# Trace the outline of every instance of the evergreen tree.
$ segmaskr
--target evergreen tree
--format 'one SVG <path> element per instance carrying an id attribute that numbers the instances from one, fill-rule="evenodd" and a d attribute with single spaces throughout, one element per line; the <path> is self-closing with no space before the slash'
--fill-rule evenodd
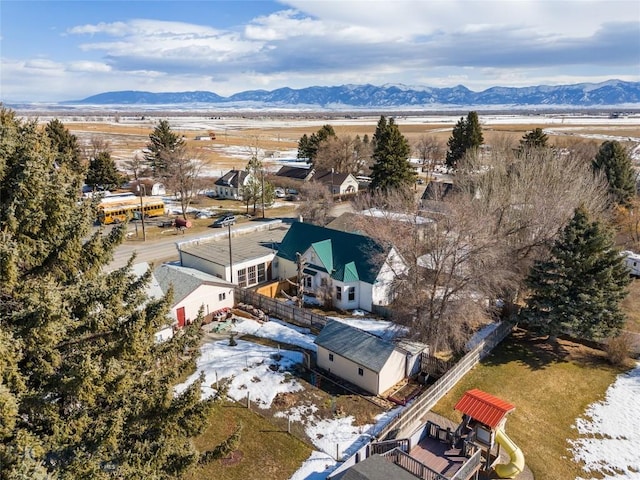
<path id="1" fill-rule="evenodd" d="M 196 351 L 200 333 L 198 321 L 168 342 L 156 344 L 153 334 L 168 321 L 169 298 L 150 302 L 144 291 L 151 273 L 138 277 L 131 274 L 130 266 L 107 273 L 103 270 L 126 231 L 120 226 L 107 233 L 90 231 L 97 209 L 94 201 L 77 202 L 82 176 L 67 164 L 58 165 L 58 152 L 35 122 L 24 123 L 4 108 L 0 112 L 0 328 L 0 479 L 21 477 L 73 479 L 142 478 L 175 478 L 200 459 L 190 439 L 203 429 L 214 400 L 201 401 L 198 382 L 178 396 L 171 387 L 186 368 L 193 368 L 195 360 L 183 361 L 184 352 Z"/>
<path id="2" fill-rule="evenodd" d="M 526 281 L 532 292 L 520 315 L 534 327 L 551 336 L 566 332 L 585 338 L 600 340 L 616 334 L 626 321 L 619 305 L 626 295 L 626 288 L 631 279 L 622 259 L 614 245 L 612 233 L 596 221 L 591 221 L 583 208 L 577 208 L 573 217 L 553 246 L 548 260 L 535 262 Z"/>
<path id="3" fill-rule="evenodd" d="M 57 119 L 53 119 L 46 125 L 45 130 L 46 134 L 50 140 L 55 153 L 55 160 L 58 165 L 66 164 L 76 172 L 81 174 L 85 167 L 81 151 L 76 136 L 72 134 L 67 130 L 62 122 Z"/>
<path id="4" fill-rule="evenodd" d="M 466 127 L 467 149 L 477 149 L 482 145 L 484 141 L 481 127 L 479 121 L 478 115 L 476 111 L 472 111 L 468 113 L 466 121 Z"/>
<path id="5" fill-rule="evenodd" d="M 122 177 L 117 169 L 114 161 L 108 151 L 101 151 L 96 154 L 95 157 L 90 160 L 86 180 L 85 179 L 86 184 L 91 186 L 95 189 L 100 186 L 110 190 L 118 187 L 122 181 Z"/>
<path id="6" fill-rule="evenodd" d="M 528 150 L 535 149 L 540 149 L 547 148 L 548 140 L 548 136 L 543 132 L 542 128 L 536 128 L 531 131 L 524 134 L 520 141 L 519 150 L 521 152 Z"/>
<path id="7" fill-rule="evenodd" d="M 446 166 L 450 169 L 455 169 L 458 162 L 465 156 L 467 142 L 466 141 L 466 124 L 465 120 L 462 116 L 452 130 L 452 134 L 447 143 L 448 149 L 446 156 Z"/>
<path id="8" fill-rule="evenodd" d="M 401 190 L 405 187 L 414 185 L 417 174 L 410 164 L 409 159 L 411 149 L 408 141 L 401 133 L 393 118 L 387 119 L 381 115 L 372 140 L 373 146 L 373 164 L 371 168 L 371 189 L 384 191 Z"/>
<path id="9" fill-rule="evenodd" d="M 308 163 L 312 163 L 315 159 L 320 143 L 326 140 L 330 137 L 335 137 L 336 135 L 334 130 L 331 125 L 326 124 L 319 129 L 318 132 L 314 133 L 308 138 L 305 133 L 298 143 L 298 151 L 297 158 L 306 158 Z"/>
<path id="10" fill-rule="evenodd" d="M 303 134 L 303 136 L 299 139 L 298 143 L 298 147 L 297 158 L 300 159 L 306 159 L 308 160 L 311 153 L 312 148 L 310 144 L 310 140 L 307 134 Z"/>
<path id="11" fill-rule="evenodd" d="M 612 198 L 613 203 L 624 206 L 628 206 L 631 201 L 637 194 L 635 176 L 631 160 L 625 148 L 617 141 L 605 141 L 601 146 L 595 158 L 592 163 L 593 170 L 597 172 L 603 172 L 607 179 L 609 184 L 609 192 Z"/>
<path id="12" fill-rule="evenodd" d="M 372 168 L 370 189 L 388 192 L 392 190 L 402 191 L 415 183 L 417 174 L 409 163 L 410 149 L 409 142 L 401 133 L 393 118 L 387 119 L 381 116 L 373 137 L 374 148 L 373 153 L 374 164 Z"/>
<path id="13" fill-rule="evenodd" d="M 152 133 L 149 135 L 150 141 L 147 145 L 147 150 L 145 153 L 145 159 L 151 167 L 155 177 L 160 178 L 167 176 L 169 174 L 170 164 L 173 158 L 181 155 L 185 147 L 185 140 L 177 134 L 172 131 L 168 120 L 161 120 Z"/>
<path id="14" fill-rule="evenodd" d="M 482 131 L 476 111 L 470 111 L 466 118 L 461 117 L 453 129 L 452 134 L 448 141 L 448 150 L 446 156 L 446 164 L 448 168 L 455 169 L 460 161 L 464 158 L 465 154 L 470 150 L 474 150 L 480 147 L 484 141 Z"/>

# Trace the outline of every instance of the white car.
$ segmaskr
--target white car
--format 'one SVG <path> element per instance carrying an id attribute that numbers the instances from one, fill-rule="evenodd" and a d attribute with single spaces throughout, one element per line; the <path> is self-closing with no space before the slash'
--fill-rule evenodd
<path id="1" fill-rule="evenodd" d="M 276 198 L 285 198 L 286 196 L 285 192 L 283 189 L 277 188 L 274 190 L 274 194 Z"/>

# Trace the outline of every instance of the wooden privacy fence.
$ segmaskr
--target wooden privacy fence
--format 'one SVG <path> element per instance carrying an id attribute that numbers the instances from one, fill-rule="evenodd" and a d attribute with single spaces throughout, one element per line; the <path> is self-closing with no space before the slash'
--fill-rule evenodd
<path id="1" fill-rule="evenodd" d="M 325 316 L 316 314 L 306 309 L 287 304 L 281 301 L 262 295 L 257 292 L 236 287 L 235 290 L 235 299 L 237 304 L 241 302 L 253 305 L 271 316 L 279 318 L 298 325 L 308 327 L 318 331 L 322 329 L 327 321 Z"/>
<path id="2" fill-rule="evenodd" d="M 420 421 L 423 416 L 468 372 L 498 344 L 511 333 L 513 326 L 505 321 L 474 348 L 470 351 L 452 368 L 441 377 L 409 406 L 402 411 L 380 431 L 376 438 L 383 441 L 388 437 L 392 438 L 398 433 Z"/>

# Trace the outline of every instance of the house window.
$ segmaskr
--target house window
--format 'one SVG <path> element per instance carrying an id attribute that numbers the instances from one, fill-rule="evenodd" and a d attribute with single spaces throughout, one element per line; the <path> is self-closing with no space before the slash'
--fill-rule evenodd
<path id="1" fill-rule="evenodd" d="M 312 286 L 312 280 L 311 276 L 305 276 L 304 279 L 304 283 L 305 287 L 310 289 Z"/>
<path id="2" fill-rule="evenodd" d="M 246 269 L 239 269 L 237 273 L 238 273 L 238 285 L 242 287 L 244 287 L 247 285 L 246 280 Z"/>
<path id="3" fill-rule="evenodd" d="M 265 271 L 266 273 L 265 265 L 264 263 L 257 265 L 258 278 L 258 282 L 260 283 L 265 281 L 266 280 L 266 276 Z"/>
<path id="4" fill-rule="evenodd" d="M 355 287 L 350 287 L 348 291 L 348 300 L 350 301 L 354 301 L 355 299 Z"/>
<path id="5" fill-rule="evenodd" d="M 337 300 L 341 300 L 342 298 L 342 287 L 337 286 L 336 289 L 336 298 Z"/>
<path id="6" fill-rule="evenodd" d="M 226 298 L 226 292 L 222 292 L 224 293 L 219 293 L 219 301 L 225 300 Z"/>
<path id="7" fill-rule="evenodd" d="M 362 367 L 359 367 L 358 370 L 358 374 L 359 376 L 363 376 L 364 372 Z"/>
<path id="8" fill-rule="evenodd" d="M 324 277 L 322 277 L 321 280 L 321 286 L 323 287 L 327 286 L 327 279 Z"/>
<path id="9" fill-rule="evenodd" d="M 334 356 L 331 352 L 329 355 L 329 361 L 332 361 L 333 363 L 334 357 Z"/>
<path id="10" fill-rule="evenodd" d="M 252 285 L 256 283 L 256 265 L 248 267 L 248 285 Z"/>

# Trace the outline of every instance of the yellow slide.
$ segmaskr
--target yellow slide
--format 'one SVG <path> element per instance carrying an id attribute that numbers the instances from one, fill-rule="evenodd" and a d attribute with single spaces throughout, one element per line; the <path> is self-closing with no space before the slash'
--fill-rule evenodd
<path id="1" fill-rule="evenodd" d="M 494 467 L 496 474 L 501 478 L 514 478 L 523 471 L 525 464 L 523 452 L 506 434 L 501 428 L 496 431 L 496 441 L 506 452 L 509 455 L 511 462 L 507 464 L 499 464 Z"/>

